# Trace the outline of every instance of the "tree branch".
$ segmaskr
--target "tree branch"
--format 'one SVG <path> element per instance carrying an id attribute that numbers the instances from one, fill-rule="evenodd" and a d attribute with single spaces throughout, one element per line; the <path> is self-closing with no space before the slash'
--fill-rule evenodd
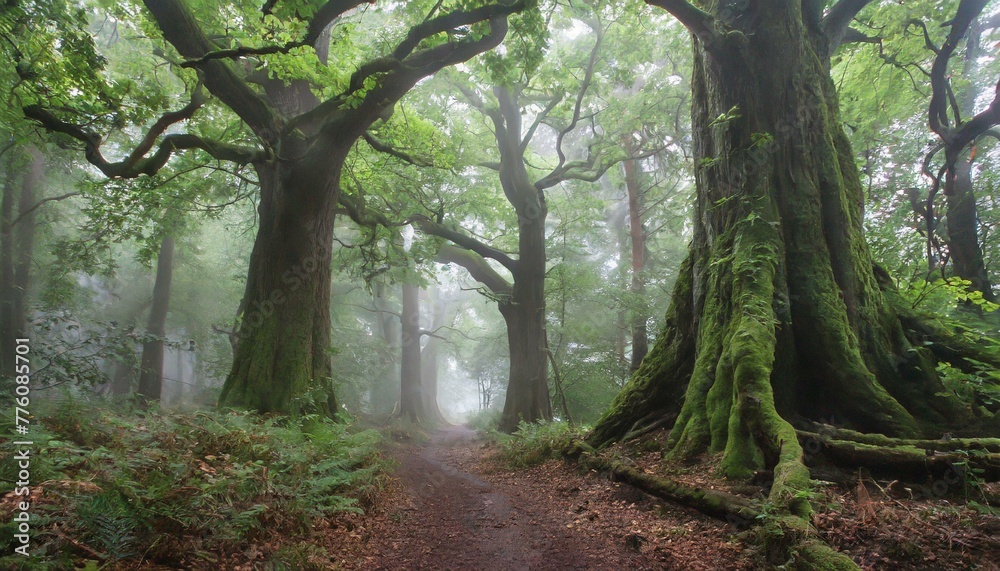
<path id="1" fill-rule="evenodd" d="M 562 148 L 565 136 L 575 129 L 580 119 L 583 101 L 587 91 L 591 85 L 599 51 L 603 41 L 603 31 L 599 23 L 595 24 L 592 23 L 590 26 L 597 36 L 593 47 L 589 56 L 583 80 L 577 92 L 573 110 L 573 115 L 569 124 L 565 129 L 560 130 L 557 136 L 556 149 L 559 159 L 559 163 L 555 170 L 561 169 L 566 164 L 566 157 Z"/>
<path id="2" fill-rule="evenodd" d="M 238 59 L 243 57 L 276 54 L 285 54 L 296 48 L 303 47 L 310 47 L 317 48 L 316 44 L 325 29 L 335 20 L 348 11 L 364 3 L 373 4 L 375 0 L 330 0 L 317 11 L 309 22 L 305 36 L 300 40 L 289 42 L 285 44 L 256 47 L 241 46 L 236 48 L 210 51 L 199 57 L 188 59 L 179 63 L 180 67 L 189 68 L 198 67 L 209 61 L 227 59 Z M 264 15 L 270 14 L 277 1 L 269 1 L 261 10 Z"/>
<path id="3" fill-rule="evenodd" d="M 882 38 L 875 36 L 869 36 L 854 28 L 848 28 L 841 39 L 841 45 L 851 43 L 866 43 L 879 44 L 882 42 Z"/>
<path id="4" fill-rule="evenodd" d="M 989 0 L 962 0 L 957 8 L 955 17 L 949 22 L 951 29 L 945 42 L 938 51 L 931 70 L 932 95 L 928 110 L 928 124 L 931 130 L 938 135 L 943 144 L 945 155 L 945 161 L 941 172 L 946 172 L 945 193 L 949 194 L 956 176 L 954 167 L 962 151 L 974 140 L 992 127 L 1000 123 L 1000 81 L 997 85 L 994 99 L 986 109 L 973 117 L 966 123 L 962 123 L 957 102 L 951 89 L 948 68 L 950 61 L 975 20 L 981 13 Z M 949 119 L 949 106 L 954 116 L 954 127 Z M 940 184 L 938 179 L 935 184 L 935 189 Z"/>
<path id="5" fill-rule="evenodd" d="M 532 124 L 528 129 L 522 139 L 520 145 L 521 153 L 525 152 L 538 127 L 559 104 L 562 100 L 565 94 L 559 93 L 554 96 L 545 107 L 535 118 Z"/>
<path id="6" fill-rule="evenodd" d="M 240 164 L 246 164 L 264 157 L 261 151 L 205 139 L 192 134 L 173 134 L 162 137 L 159 146 L 153 156 L 145 157 L 158 135 L 150 136 L 159 129 L 160 134 L 166 127 L 160 120 L 156 123 L 140 145 L 128 158 L 119 162 L 109 162 L 103 156 L 100 149 L 102 141 L 98 135 L 79 126 L 63 121 L 47 110 L 37 105 L 32 105 L 23 109 L 25 116 L 36 121 L 48 131 L 65 134 L 84 143 L 86 159 L 110 178 L 136 178 L 141 175 L 152 175 L 157 173 L 167 162 L 176 150 L 197 149 L 203 150 L 215 159 Z M 139 154 L 145 145 L 145 153 Z"/>
<path id="7" fill-rule="evenodd" d="M 30 214 L 48 202 L 56 202 L 71 198 L 79 195 L 82 193 L 74 191 L 72 192 L 57 196 L 44 198 L 26 210 L 20 213 L 18 217 L 11 223 L 11 226 L 15 226 L 26 216 Z"/>
<path id="8" fill-rule="evenodd" d="M 232 110 L 260 137 L 267 143 L 274 143 L 280 130 L 280 116 L 240 77 L 229 60 L 211 60 L 202 64 L 206 86 L 210 92 Z M 196 59 L 217 50 L 218 46 L 210 40 L 182 0 L 145 0 L 144 4 L 162 32 L 164 37 L 184 58 Z"/>
<path id="9" fill-rule="evenodd" d="M 496 260 L 513 273 L 517 270 L 518 263 L 506 253 L 485 244 L 471 237 L 446 227 L 425 217 L 419 217 L 411 220 L 413 224 L 425 233 L 448 240 L 464 249 L 475 253 L 479 256 Z"/>
<path id="10" fill-rule="evenodd" d="M 833 5 L 821 21 L 821 28 L 826 35 L 829 43 L 829 52 L 832 53 L 843 43 L 851 22 L 860 10 L 872 2 L 872 0 L 840 0 Z"/>
<path id="11" fill-rule="evenodd" d="M 492 268 L 483 257 L 472 251 L 467 249 L 444 243 L 439 251 L 437 259 L 443 263 L 455 263 L 465 268 L 473 278 L 482 283 L 494 293 L 500 295 L 509 295 L 512 290 L 511 284 Z"/>
<path id="12" fill-rule="evenodd" d="M 402 161 L 415 166 L 428 168 L 429 167 L 435 167 L 433 161 L 412 156 L 389 145 L 383 142 L 370 133 L 366 131 L 362 137 L 370 147 L 378 152 L 390 155 Z"/>
<path id="13" fill-rule="evenodd" d="M 346 91 L 324 102 L 311 111 L 295 118 L 289 125 L 289 129 L 301 124 L 318 124 L 337 114 L 342 113 L 351 96 L 362 93 L 364 99 L 346 112 L 356 116 L 361 115 L 367 119 L 351 123 L 365 129 L 389 109 L 422 78 L 432 75 L 444 68 L 465 61 L 500 44 L 507 33 L 507 16 L 524 8 L 524 0 L 511 3 L 496 3 L 467 11 L 457 11 L 427 21 L 415 27 L 397 47 L 391 56 L 376 58 L 360 66 L 351 77 Z M 421 40 L 444 31 L 460 39 L 424 49 L 416 50 Z M 461 28 L 486 21 L 490 32 L 473 37 Z M 330 136 L 340 138 L 347 135 L 338 128 L 329 130 Z M 376 79 L 375 84 L 370 90 L 365 84 L 368 78 Z M 454 25 L 454 29 L 445 26 Z"/>
<path id="14" fill-rule="evenodd" d="M 718 36 L 714 28 L 714 22 L 712 16 L 684 0 L 646 0 L 646 3 L 663 9 L 672 15 L 694 35 L 700 39 L 707 45 L 712 45 Z"/>

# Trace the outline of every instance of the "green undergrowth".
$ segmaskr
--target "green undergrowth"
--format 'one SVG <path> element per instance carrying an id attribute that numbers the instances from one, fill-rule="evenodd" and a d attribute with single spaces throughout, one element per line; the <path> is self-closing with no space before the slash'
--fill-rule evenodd
<path id="1" fill-rule="evenodd" d="M 497 408 L 486 408 L 471 414 L 466 419 L 465 424 L 476 431 L 483 433 L 489 433 L 496 430 L 499 425 L 502 414 L 501 410 Z"/>
<path id="2" fill-rule="evenodd" d="M 383 461 L 378 452 L 380 436 L 374 431 L 360 431 L 316 417 L 264 417 L 240 412 L 142 413 L 124 408 L 64 398 L 57 403 L 35 405 L 31 434 L 31 558 L 14 555 L 13 503 L 3 503 L 0 569 L 64 569 L 90 561 L 91 568 L 117 562 L 142 561 L 187 568 L 209 566 L 223 559 L 237 560 L 244 556 L 281 569 L 296 562 L 283 560 L 298 551 L 285 545 L 290 537 L 299 540 L 310 537 L 315 520 L 343 512 L 359 512 L 372 503 L 386 480 Z M 15 447 L 8 441 L 0 446 L 0 478 L 9 483 L 16 481 Z M 0 418 L 0 433 L 12 434 L 12 417 Z M 254 554 L 241 553 L 252 547 Z"/>
<path id="3" fill-rule="evenodd" d="M 487 433 L 497 444 L 499 449 L 497 457 L 502 462 L 514 468 L 528 468 L 542 463 L 550 459 L 560 458 L 562 451 L 568 448 L 573 441 L 582 440 L 591 428 L 583 426 L 571 426 L 566 421 L 543 423 L 520 423 L 517 431 L 510 435 L 494 432 Z"/>

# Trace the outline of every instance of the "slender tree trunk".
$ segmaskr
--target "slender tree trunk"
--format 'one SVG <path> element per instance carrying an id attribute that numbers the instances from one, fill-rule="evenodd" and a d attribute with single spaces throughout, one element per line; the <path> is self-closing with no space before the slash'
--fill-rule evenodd
<path id="1" fill-rule="evenodd" d="M 171 289 L 174 251 L 174 238 L 166 235 L 162 240 L 157 259 L 157 266 L 153 294 L 153 299 L 146 331 L 152 338 L 144 342 L 140 364 L 137 395 L 142 403 L 159 401 L 162 392 L 163 376 L 164 341 Z"/>
<path id="2" fill-rule="evenodd" d="M 389 415 L 394 410 L 400 394 L 400 380 L 398 374 L 400 369 L 396 359 L 396 351 L 401 345 L 401 325 L 396 313 L 391 309 L 390 304 L 385 295 L 386 285 L 381 282 L 376 282 L 372 288 L 374 308 L 378 311 L 376 318 L 378 332 L 385 344 L 384 359 L 383 363 L 389 373 L 374 382 L 371 389 L 373 408 L 376 413 L 380 412 Z"/>
<path id="3" fill-rule="evenodd" d="M 757 469 L 775 468 L 772 497 L 787 503 L 789 490 L 808 488 L 808 473 L 801 461 L 802 451 L 788 418 L 801 415 L 891 435 L 941 434 L 944 426 L 969 420 L 965 409 L 948 395 L 935 375 L 933 350 L 900 322 L 909 317 L 896 299 L 890 280 L 873 265 L 863 234 L 863 192 L 853 154 L 840 124 L 836 92 L 829 74 L 829 37 L 797 1 L 763 0 L 746 5 L 738 14 L 726 3 L 705 5 L 722 30 L 697 36 L 692 84 L 697 194 L 694 239 L 675 288 L 664 330 L 633 379 L 596 426 L 590 442 L 601 445 L 669 415 L 677 415 L 668 445 L 674 455 L 720 451 L 725 474 L 745 477 Z"/>
<path id="4" fill-rule="evenodd" d="M 956 176 L 950 192 L 946 197 L 947 209 L 946 217 L 948 233 L 948 248 L 955 275 L 972 282 L 970 288 L 983 294 L 983 298 L 989 301 L 996 301 L 985 263 L 982 249 L 979 242 L 979 219 L 971 172 L 972 161 L 960 160 L 956 165 Z"/>
<path id="5" fill-rule="evenodd" d="M 646 233 L 642 218 L 643 198 L 640 186 L 639 166 L 635 160 L 628 160 L 623 163 L 628 199 L 628 211 L 631 252 L 632 270 L 630 287 L 632 312 L 631 321 L 632 344 L 631 371 L 637 370 L 648 351 L 648 337 L 647 330 L 648 312 L 646 308 L 645 295 Z"/>
<path id="6" fill-rule="evenodd" d="M 16 298 L 13 221 L 16 215 L 16 178 L 9 165 L 11 161 L 9 157 L 4 159 L 5 164 L 3 186 L 2 204 L 0 204 L 0 340 L 3 344 L 0 348 L 0 377 L 14 377 L 14 345 L 18 330 L 15 312 Z"/>
<path id="7" fill-rule="evenodd" d="M 332 415 L 338 410 L 332 387 L 330 346 L 332 330 L 330 314 L 331 284 L 332 232 L 336 201 L 335 191 L 346 149 L 332 146 L 320 165 L 303 159 L 288 167 L 268 163 L 256 165 L 261 186 L 260 223 L 251 258 L 246 288 L 240 309 L 242 320 L 232 369 L 220 395 L 220 405 L 252 409 L 261 412 L 297 413 L 304 411 Z M 303 151 L 292 147 L 285 152 Z"/>
<path id="8" fill-rule="evenodd" d="M 430 421 L 442 425 L 448 424 L 447 420 L 441 412 L 438 399 L 439 375 L 440 366 L 439 357 L 441 346 L 444 341 L 437 332 L 442 328 L 453 324 L 456 314 L 451 303 L 442 298 L 437 288 L 431 288 L 426 292 L 432 308 L 431 332 L 421 352 L 421 381 L 423 389 L 424 407 Z"/>
<path id="9" fill-rule="evenodd" d="M 617 266 L 618 289 L 623 292 L 628 289 L 628 261 L 631 257 L 626 223 L 628 219 L 627 204 L 624 210 L 619 210 L 616 205 L 610 222 L 615 234 L 618 249 L 619 259 Z M 629 364 L 626 354 L 630 329 L 628 321 L 628 296 L 622 295 L 615 318 L 615 354 L 620 364 L 624 365 Z M 628 197 L 626 193 L 626 202 Z"/>
<path id="10" fill-rule="evenodd" d="M 420 345 L 421 333 L 420 319 L 419 288 L 415 285 L 404 283 L 402 287 L 402 333 L 400 378 L 401 382 L 400 401 L 400 415 L 406 417 L 415 422 L 424 422 L 428 420 L 425 405 L 425 400 L 421 378 L 421 349 Z"/>

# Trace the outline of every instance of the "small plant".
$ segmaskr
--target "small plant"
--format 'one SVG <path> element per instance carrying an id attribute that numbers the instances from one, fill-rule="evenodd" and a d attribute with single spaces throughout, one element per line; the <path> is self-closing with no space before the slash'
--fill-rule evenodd
<path id="1" fill-rule="evenodd" d="M 971 371 L 967 371 L 954 367 L 948 362 L 940 362 L 937 367 L 937 371 L 946 389 L 966 402 L 992 410 L 1000 409 L 1000 382 L 992 368 L 988 364 L 966 358 L 966 360 L 971 366 Z"/>
<path id="2" fill-rule="evenodd" d="M 515 434 L 507 436 L 501 436 L 498 441 L 500 445 L 499 457 L 503 461 L 513 467 L 524 468 L 537 465 L 549 459 L 558 457 L 561 450 L 569 446 L 573 440 L 582 438 L 587 431 L 586 427 L 572 426 L 565 422 L 535 423 L 529 423 L 521 422 Z"/>

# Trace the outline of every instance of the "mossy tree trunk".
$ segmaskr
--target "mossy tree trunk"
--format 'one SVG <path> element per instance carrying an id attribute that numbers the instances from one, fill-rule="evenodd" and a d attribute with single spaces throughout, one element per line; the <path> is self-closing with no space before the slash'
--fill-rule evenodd
<path id="1" fill-rule="evenodd" d="M 330 352 L 332 331 L 330 322 L 332 233 L 337 196 L 328 189 L 337 187 L 340 169 L 347 151 L 342 145 L 332 145 L 325 160 L 314 163 L 303 161 L 288 167 L 265 164 L 256 165 L 261 187 L 258 233 L 251 256 L 246 288 L 240 310 L 241 320 L 232 368 L 220 396 L 220 405 L 254 409 L 260 412 L 317 412 L 330 415 L 336 412 L 337 406 L 332 387 Z M 300 400 L 309 392 L 308 402 Z"/>
<path id="2" fill-rule="evenodd" d="M 839 119 L 837 97 L 829 72 L 829 55 L 844 36 L 852 16 L 868 2 L 840 1 L 823 17 L 818 3 L 783 0 L 761 0 L 750 3 L 704 2 L 701 9 L 682 1 L 650 2 L 669 10 L 693 32 L 695 57 L 692 81 L 697 193 L 695 235 L 676 284 L 665 327 L 645 361 L 593 431 L 590 442 L 601 446 L 668 415 L 678 415 L 667 444 L 674 456 L 721 451 L 724 473 L 742 478 L 762 468 L 774 469 L 773 499 L 789 504 L 797 491 L 809 485 L 801 449 L 789 420 L 797 414 L 894 436 L 940 435 L 942 427 L 968 421 L 967 410 L 945 393 L 935 371 L 932 350 L 911 341 L 901 323 L 890 281 L 874 266 L 863 234 L 863 193 L 853 155 Z"/>

